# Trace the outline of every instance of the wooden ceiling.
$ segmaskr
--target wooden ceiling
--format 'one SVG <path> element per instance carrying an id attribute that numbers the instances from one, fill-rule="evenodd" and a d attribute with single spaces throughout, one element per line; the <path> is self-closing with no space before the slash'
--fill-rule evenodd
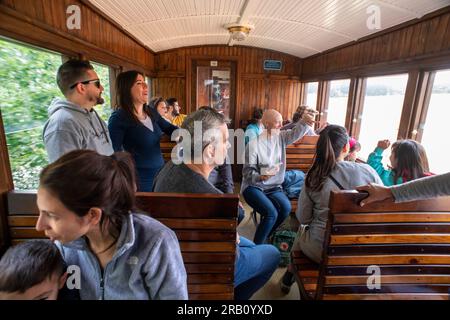
<path id="1" fill-rule="evenodd" d="M 450 5 L 450 0 L 126 0 L 87 0 L 122 27 L 134 37 L 153 51 L 158 52 L 181 47 L 218 44 L 243 45 L 275 50 L 303 58 L 313 55 L 408 21 L 419 18 L 428 13 Z M 238 42 L 230 39 L 230 35 L 224 25 L 231 23 L 251 24 L 255 27 L 246 39 Z M 367 22 L 372 20 L 378 9 L 381 29 L 369 29 Z"/>

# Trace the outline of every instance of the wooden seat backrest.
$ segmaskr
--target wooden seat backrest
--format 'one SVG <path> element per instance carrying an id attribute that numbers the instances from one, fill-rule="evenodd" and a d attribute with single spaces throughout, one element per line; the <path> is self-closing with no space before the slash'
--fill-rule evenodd
<path id="1" fill-rule="evenodd" d="M 163 135 L 160 140 L 160 147 L 163 158 L 165 162 L 171 160 L 172 152 L 175 146 L 176 146 L 176 142 L 175 141 L 171 141 L 170 137 L 166 135 Z"/>
<path id="2" fill-rule="evenodd" d="M 319 136 L 304 136 L 298 141 L 291 145 L 287 146 L 286 151 L 286 160 L 287 170 L 300 170 L 307 173 L 314 161 L 314 157 L 316 152 L 316 146 Z"/>
<path id="3" fill-rule="evenodd" d="M 319 136 L 304 136 L 298 141 L 291 145 L 287 146 L 286 151 L 286 164 L 287 170 L 298 170 L 302 171 L 306 174 L 313 164 L 316 151 L 316 146 Z M 291 200 L 291 212 L 295 212 L 297 208 L 298 203 L 297 199 L 293 199 L 295 200 Z"/>
<path id="4" fill-rule="evenodd" d="M 450 196 L 430 200 L 409 202 L 396 204 L 389 200 L 360 207 L 358 202 L 367 195 L 351 191 L 331 192 L 330 208 L 326 240 L 318 287 L 317 297 L 325 299 L 448 299 L 450 286 Z M 375 287 L 376 279 L 373 273 L 380 271 L 380 288 Z"/>
<path id="5" fill-rule="evenodd" d="M 178 238 L 188 278 L 188 285 L 189 299 L 193 300 L 222 299 L 233 299 L 234 285 L 234 269 L 236 246 L 237 209 L 239 200 L 237 195 L 183 194 L 159 193 L 137 193 L 137 206 L 174 231 Z M 35 230 L 38 214 L 35 192 L 9 192 L 8 197 L 8 216 L 9 234 L 12 244 L 36 238 L 45 238 L 44 234 Z"/>

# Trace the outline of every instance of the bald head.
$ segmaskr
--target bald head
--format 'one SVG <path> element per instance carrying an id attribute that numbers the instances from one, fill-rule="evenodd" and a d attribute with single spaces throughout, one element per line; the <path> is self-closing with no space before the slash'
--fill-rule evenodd
<path id="1" fill-rule="evenodd" d="M 263 115 L 262 122 L 267 130 L 279 129 L 281 128 L 283 119 L 281 114 L 277 111 L 274 109 L 270 109 L 266 111 L 265 111 Z"/>

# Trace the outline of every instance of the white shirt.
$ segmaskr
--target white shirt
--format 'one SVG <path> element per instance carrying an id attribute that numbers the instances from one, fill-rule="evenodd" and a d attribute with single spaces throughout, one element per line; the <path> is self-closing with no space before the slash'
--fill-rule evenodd
<path id="1" fill-rule="evenodd" d="M 154 131 L 153 124 L 150 117 L 148 115 L 144 120 L 140 120 L 144 126 L 145 126 L 150 130 L 153 132 Z"/>

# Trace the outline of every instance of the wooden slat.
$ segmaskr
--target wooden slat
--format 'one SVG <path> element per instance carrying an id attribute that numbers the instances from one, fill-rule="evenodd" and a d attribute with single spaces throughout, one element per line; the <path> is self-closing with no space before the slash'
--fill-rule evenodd
<path id="1" fill-rule="evenodd" d="M 221 195 L 215 194 L 192 194 L 170 193 L 142 193 L 138 192 L 136 198 L 137 206 L 142 210 L 149 213 L 153 218 L 178 218 L 182 219 L 193 218 L 211 218 L 212 214 L 216 218 L 237 218 L 239 197 L 238 195 L 226 194 Z"/>
<path id="2" fill-rule="evenodd" d="M 375 224 L 336 224 L 336 222 L 331 230 L 331 235 L 341 235 L 364 234 L 393 234 L 404 233 L 402 234 L 411 233 L 450 233 L 450 223 L 428 223 L 424 224 L 416 223 Z"/>
<path id="3" fill-rule="evenodd" d="M 362 207 L 359 205 L 361 200 L 368 196 L 364 193 L 344 191 L 332 192 L 330 196 L 330 213 L 336 215 L 346 213 L 365 213 L 361 216 L 372 214 L 382 213 L 383 215 L 387 213 L 398 213 L 401 218 L 403 212 L 405 216 L 413 216 L 417 214 L 423 215 L 437 213 L 443 215 L 450 209 L 450 196 L 439 198 L 439 201 L 431 200 L 414 201 L 394 204 L 393 201 L 389 200 L 368 204 Z M 386 221 L 389 222 L 409 222 L 409 220 L 401 220 L 399 221 Z M 447 213 L 447 217 L 444 221 L 449 222 L 450 214 Z M 376 219 L 371 222 L 378 222 Z M 383 222 L 385 220 L 379 220 L 379 222 Z M 422 220 L 417 221 L 421 222 Z"/>
<path id="4" fill-rule="evenodd" d="M 189 263 L 185 263 L 185 266 L 187 274 L 197 274 L 218 273 L 216 274 L 228 273 L 232 272 L 234 269 L 234 264 L 201 264 Z"/>
<path id="5" fill-rule="evenodd" d="M 201 230 L 175 230 L 175 232 L 179 241 L 231 241 L 236 240 L 236 232 L 230 231 L 229 232 L 218 230 L 205 231 Z"/>
<path id="6" fill-rule="evenodd" d="M 235 287 L 231 284 L 188 284 L 188 290 L 189 294 L 194 294 L 213 293 L 233 293 Z"/>
<path id="7" fill-rule="evenodd" d="M 449 300 L 449 294 L 427 294 L 411 293 L 409 294 L 393 293 L 391 294 L 339 294 L 335 295 L 331 294 L 324 294 L 323 297 L 324 300 Z"/>
<path id="8" fill-rule="evenodd" d="M 10 237 L 13 239 L 19 238 L 28 239 L 46 238 L 46 237 L 44 232 L 39 232 L 33 227 L 19 227 L 17 228 L 10 228 Z"/>
<path id="9" fill-rule="evenodd" d="M 189 274 L 187 281 L 188 281 L 188 284 L 204 284 L 211 283 L 228 284 L 233 283 L 233 279 L 232 275 L 228 274 Z"/>
<path id="10" fill-rule="evenodd" d="M 406 243 L 415 243 L 417 244 L 422 243 L 426 243 L 430 244 L 434 243 L 439 244 L 443 244 L 450 243 L 450 234 L 377 234 L 375 235 L 335 235 L 331 236 L 330 245 L 362 244 L 389 243 Z"/>
<path id="11" fill-rule="evenodd" d="M 450 255 L 367 255 L 365 256 L 332 256 L 328 257 L 328 265 L 332 266 L 335 265 L 346 265 L 350 266 L 357 265 L 383 265 L 406 264 L 450 264 Z"/>
<path id="12" fill-rule="evenodd" d="M 233 296 L 234 297 L 233 293 L 214 293 L 202 294 L 198 294 L 192 293 L 194 294 L 189 294 L 189 300 L 233 300 Z"/>
<path id="13" fill-rule="evenodd" d="M 10 227 L 33 227 L 36 225 L 38 217 L 39 216 L 36 215 L 32 216 L 8 216 L 8 223 Z"/>
<path id="14" fill-rule="evenodd" d="M 367 285 L 349 285 L 323 286 L 324 294 L 356 294 L 375 293 L 379 294 L 390 293 L 414 293 L 443 294 L 447 294 L 450 288 L 450 284 L 437 284 L 439 285 L 431 284 L 382 284 L 380 289 L 369 289 Z"/>
<path id="15" fill-rule="evenodd" d="M 428 284 L 450 284 L 450 275 L 385 275 L 381 275 L 379 279 L 381 284 L 405 284 L 409 283 Z M 356 276 L 353 275 L 349 276 L 329 276 L 325 277 L 325 285 L 362 285 L 367 284 L 368 279 L 371 275 L 361 276 Z"/>
<path id="16" fill-rule="evenodd" d="M 180 242 L 180 247 L 182 252 L 234 252 L 236 249 L 236 244 L 235 240 L 230 242 Z"/>
<path id="17" fill-rule="evenodd" d="M 175 230 L 182 229 L 195 229 L 214 230 L 218 229 L 227 230 L 235 230 L 237 223 L 235 220 L 219 219 L 171 219 L 159 218 L 158 220 L 165 225 L 170 228 Z"/>
<path id="18" fill-rule="evenodd" d="M 235 252 L 227 253 L 204 252 L 182 252 L 183 259 L 184 263 L 205 263 L 216 264 L 225 263 L 227 264 L 234 263 L 235 259 Z"/>
<path id="19" fill-rule="evenodd" d="M 359 255 L 382 254 L 386 255 L 395 254 L 446 254 L 450 252 L 450 244 L 372 244 L 374 245 L 368 244 L 360 245 L 353 244 L 349 245 L 345 245 L 339 246 L 334 245 L 328 247 L 328 256 L 337 255 Z"/>
<path id="20" fill-rule="evenodd" d="M 334 223 L 387 223 L 424 222 L 450 222 L 450 214 L 443 212 L 407 212 L 403 213 L 389 212 L 384 213 L 367 213 L 361 214 L 357 213 L 353 214 L 334 214 Z"/>
<path id="21" fill-rule="evenodd" d="M 431 275 L 435 274 L 440 275 L 450 275 L 450 265 L 384 265 L 379 265 L 380 270 L 382 275 L 417 275 L 415 274 L 424 275 Z M 368 265 L 364 266 L 327 266 L 325 274 L 328 276 L 336 275 L 334 276 L 368 276 L 367 269 L 368 271 Z"/>

